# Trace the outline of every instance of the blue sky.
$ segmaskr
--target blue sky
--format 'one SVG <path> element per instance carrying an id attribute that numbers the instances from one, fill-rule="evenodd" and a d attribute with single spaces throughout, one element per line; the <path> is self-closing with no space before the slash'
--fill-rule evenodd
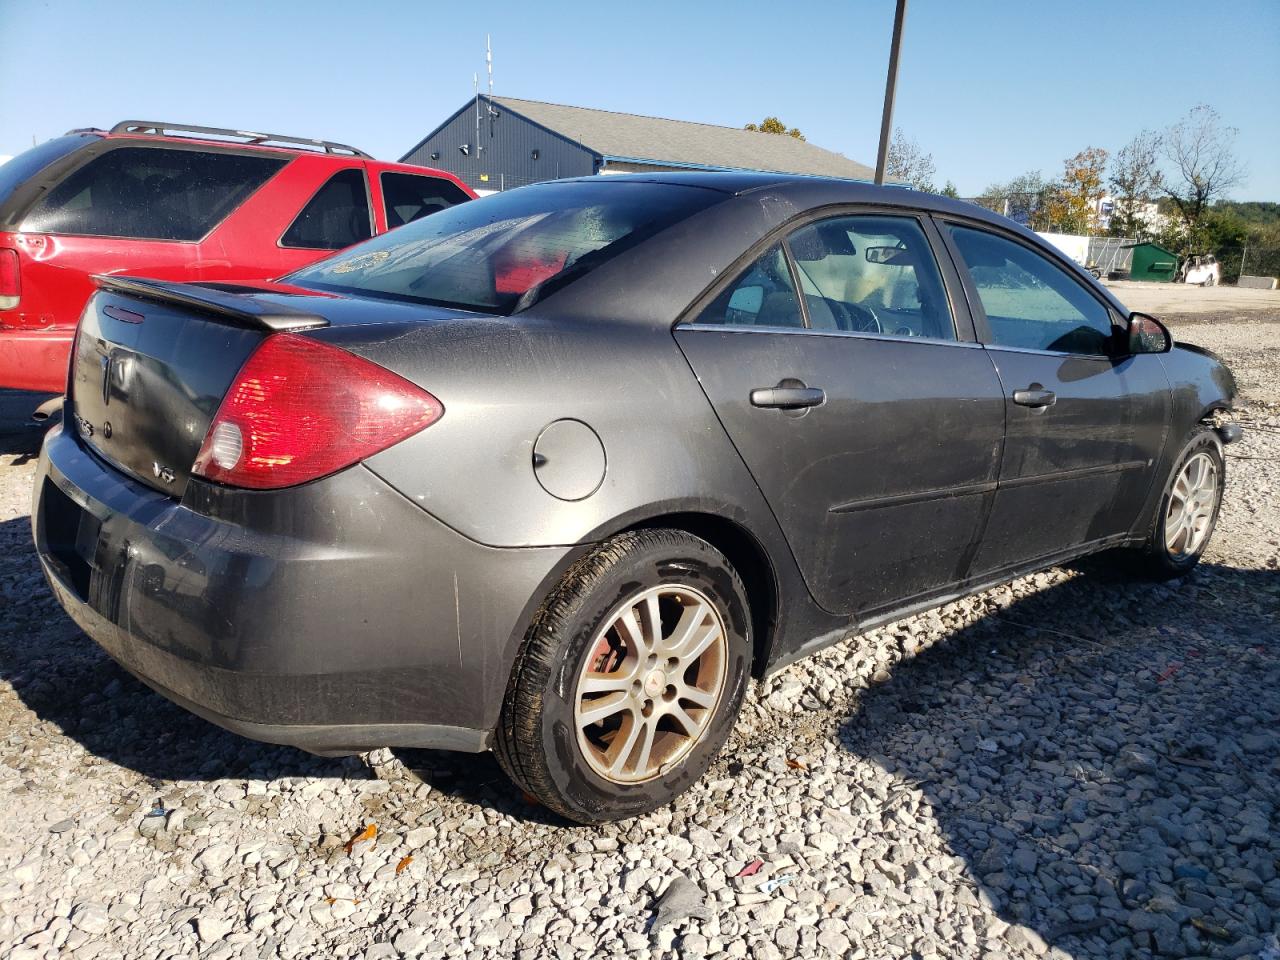
<path id="1" fill-rule="evenodd" d="M 329 138 L 355 144 L 382 158 L 396 159 L 470 96 L 473 71 L 484 72 L 484 33 L 493 35 L 497 94 L 738 126 L 772 113 L 804 131 L 811 142 L 874 163 L 893 0 L 829 2 L 665 2 L 571 4 L 554 2 L 245 2 L 0 0 L 0 154 L 12 154 L 74 126 L 104 126 L 125 118 L 178 121 Z M 902 60 L 896 121 L 935 157 L 939 182 L 951 178 L 966 196 L 1032 168 L 1056 176 L 1065 158 L 1090 145 L 1115 150 L 1143 127 L 1163 128 L 1198 103 L 1212 103 L 1239 132 L 1237 147 L 1250 172 L 1235 198 L 1280 201 L 1280 0 L 1170 0 L 1152 5 L 1086 0 L 910 0 Z"/>

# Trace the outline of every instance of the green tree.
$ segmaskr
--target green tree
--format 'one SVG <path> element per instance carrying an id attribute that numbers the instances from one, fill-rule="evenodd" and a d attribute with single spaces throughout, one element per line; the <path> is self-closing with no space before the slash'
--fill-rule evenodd
<path id="1" fill-rule="evenodd" d="M 941 195 L 953 198 L 959 198 L 959 193 L 955 184 L 951 181 L 947 180 L 944 186 L 939 192 Z"/>
<path id="2" fill-rule="evenodd" d="M 1045 180 L 1039 170 L 1027 172 L 1005 183 L 995 183 L 988 186 L 975 200 L 980 205 L 1024 224 L 1035 230 L 1049 230 L 1048 204 L 1056 190 L 1056 185 Z"/>
<path id="3" fill-rule="evenodd" d="M 1065 161 L 1063 177 L 1046 204 L 1049 222 L 1060 232 L 1091 235 L 1096 231 L 1098 222 L 1098 203 L 1102 194 L 1103 175 L 1106 169 L 1108 154 L 1105 149 L 1089 147 Z"/>
<path id="4" fill-rule="evenodd" d="M 786 135 L 802 141 L 806 139 L 799 129 L 793 127 L 788 129 L 786 125 L 775 116 L 767 116 L 760 124 L 749 123 L 743 128 L 749 131 L 760 132 L 772 134 Z"/>

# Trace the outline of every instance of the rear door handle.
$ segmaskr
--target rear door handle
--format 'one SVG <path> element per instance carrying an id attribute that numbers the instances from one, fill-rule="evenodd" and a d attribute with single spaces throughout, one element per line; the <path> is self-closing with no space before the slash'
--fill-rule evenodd
<path id="1" fill-rule="evenodd" d="M 802 386 L 780 386 L 753 389 L 750 394 L 750 401 L 753 406 L 765 408 L 796 409 L 818 406 L 822 404 L 826 398 L 824 389 Z"/>
<path id="2" fill-rule="evenodd" d="M 1031 408 L 1045 408 L 1056 404 L 1056 395 L 1053 391 L 1041 388 L 1038 384 L 1033 384 L 1030 388 L 1014 391 L 1012 398 L 1014 403 Z"/>

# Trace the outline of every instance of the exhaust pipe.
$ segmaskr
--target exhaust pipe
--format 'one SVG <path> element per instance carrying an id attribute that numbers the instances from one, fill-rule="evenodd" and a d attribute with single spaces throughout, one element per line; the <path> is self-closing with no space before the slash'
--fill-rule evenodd
<path id="1" fill-rule="evenodd" d="M 60 415 L 65 397 L 59 396 L 42 403 L 31 415 L 31 419 L 37 423 L 44 424 L 56 415 Z"/>

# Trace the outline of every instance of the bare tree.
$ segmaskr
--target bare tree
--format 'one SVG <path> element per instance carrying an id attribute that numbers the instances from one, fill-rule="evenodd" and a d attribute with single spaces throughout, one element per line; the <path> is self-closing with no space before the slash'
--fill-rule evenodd
<path id="1" fill-rule="evenodd" d="M 931 154 L 927 153 L 913 140 L 908 140 L 900 127 L 895 129 L 890 145 L 885 169 L 887 179 L 906 183 L 917 189 L 928 192 L 934 192 L 933 179 L 937 171 Z"/>
<path id="2" fill-rule="evenodd" d="M 1142 238 L 1150 234 L 1154 226 L 1147 215 L 1147 207 L 1157 196 L 1162 186 L 1162 175 L 1159 169 L 1160 152 L 1163 145 L 1161 137 L 1152 131 L 1142 131 L 1116 153 L 1113 160 L 1109 181 L 1114 197 L 1114 207 L 1110 228 L 1113 235 L 1123 237 Z"/>
<path id="3" fill-rule="evenodd" d="M 1174 173 L 1164 181 L 1164 191 L 1177 209 L 1186 231 L 1186 241 L 1191 247 L 1202 241 L 1202 220 L 1211 203 L 1245 180 L 1245 168 L 1233 152 L 1233 143 L 1238 132 L 1235 128 L 1224 125 L 1217 111 L 1209 105 L 1202 104 L 1195 107 L 1181 120 L 1168 129 L 1164 139 L 1164 151 Z"/>

